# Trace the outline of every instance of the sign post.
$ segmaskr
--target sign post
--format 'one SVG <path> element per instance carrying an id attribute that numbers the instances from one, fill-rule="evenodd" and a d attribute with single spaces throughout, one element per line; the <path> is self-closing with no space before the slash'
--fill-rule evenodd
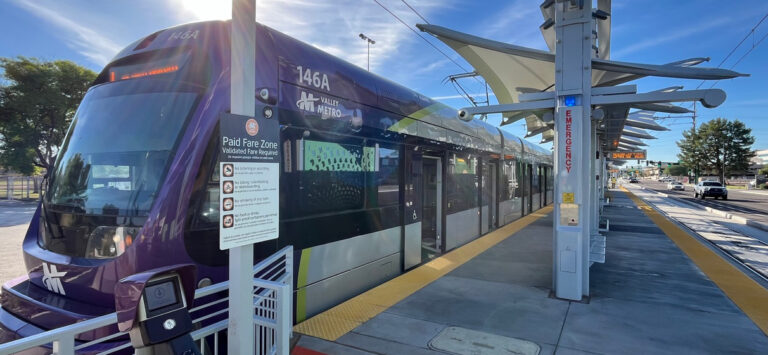
<path id="1" fill-rule="evenodd" d="M 254 102 L 255 94 L 255 10 L 256 0 L 232 0 L 231 59 L 231 113 L 238 115 L 253 116 L 255 112 Z M 246 244 L 229 249 L 229 318 L 227 344 L 229 353 L 236 354 L 255 354 L 255 335 L 253 301 L 253 244 Z M 235 221 L 224 221 L 225 213 L 220 213 L 220 229 L 225 229 L 225 225 Z M 223 200 L 225 185 L 220 192 Z M 224 204 L 220 208 L 220 212 L 224 212 Z M 233 167 L 232 172 L 237 173 Z"/>

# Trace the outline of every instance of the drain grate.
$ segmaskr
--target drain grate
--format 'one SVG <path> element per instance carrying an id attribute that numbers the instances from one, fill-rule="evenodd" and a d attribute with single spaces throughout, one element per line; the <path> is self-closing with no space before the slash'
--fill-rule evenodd
<path id="1" fill-rule="evenodd" d="M 429 345 L 432 349 L 460 355 L 510 354 L 531 355 L 538 355 L 541 349 L 539 345 L 529 341 L 508 337 L 457 327 L 447 327 L 439 334 L 431 340 Z"/>

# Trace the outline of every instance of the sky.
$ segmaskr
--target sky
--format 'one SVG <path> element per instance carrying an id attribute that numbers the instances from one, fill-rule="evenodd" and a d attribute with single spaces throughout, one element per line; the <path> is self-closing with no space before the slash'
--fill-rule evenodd
<path id="1" fill-rule="evenodd" d="M 427 22 L 474 35 L 530 48 L 547 50 L 538 27 L 544 21 L 539 8 L 540 0 L 257 0 L 257 21 L 364 68 L 368 59 L 367 44 L 357 36 L 361 32 L 377 42 L 370 48 L 370 71 L 456 108 L 471 106 L 445 78 L 449 75 L 472 71 L 472 67 L 450 48 L 435 38 L 415 28 L 415 24 Z M 721 0 L 613 0 L 611 59 L 641 63 L 662 64 L 692 57 L 710 57 L 712 61 L 699 65 L 732 69 L 751 76 L 712 83 L 695 80 L 645 78 L 629 83 L 638 85 L 639 93 L 681 84 L 687 89 L 716 87 L 725 90 L 728 96 L 724 104 L 715 109 L 697 108 L 697 125 L 718 117 L 741 120 L 749 127 L 756 139 L 753 149 L 768 149 L 768 116 L 763 111 L 768 102 L 768 40 L 761 42 L 768 34 L 768 19 L 755 27 L 768 13 L 768 2 L 761 0 L 738 0 L 725 2 Z M 125 0 L 103 1 L 81 0 L 0 0 L 0 57 L 35 57 L 45 60 L 67 59 L 98 72 L 123 47 L 160 29 L 195 21 L 231 18 L 231 0 Z M 658 120 L 671 131 L 654 133 L 659 139 L 648 141 L 648 159 L 675 162 L 679 151 L 675 143 L 692 123 L 691 114 L 686 114 Z M 485 86 L 473 79 L 462 79 L 460 85 L 479 100 L 485 100 Z M 521 137 L 525 135 L 523 120 L 502 128 Z M 501 117 L 491 114 L 487 122 L 498 126 Z M 541 136 L 528 139 L 536 144 Z M 497 103 L 490 92 L 491 105 Z"/>

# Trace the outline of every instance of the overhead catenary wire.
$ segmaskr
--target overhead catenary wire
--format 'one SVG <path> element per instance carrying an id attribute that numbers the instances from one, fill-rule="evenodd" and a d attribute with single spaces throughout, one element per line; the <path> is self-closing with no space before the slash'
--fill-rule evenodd
<path id="1" fill-rule="evenodd" d="M 427 24 L 432 24 L 423 16 L 409 4 L 404 0 L 401 0 L 401 1 Z"/>
<path id="2" fill-rule="evenodd" d="M 437 51 L 463 70 L 468 72 L 469 71 L 440 49 L 415 30 L 409 25 L 400 18 L 377 0 L 372 0 L 376 3 L 401 23 L 427 43 Z"/>
<path id="3" fill-rule="evenodd" d="M 752 47 L 739 58 L 729 69 L 732 69 L 737 65 L 760 44 L 764 40 L 768 37 L 768 33 L 767 33 L 761 37 L 756 43 L 753 43 Z M 710 87 L 710 89 L 714 87 L 720 80 L 716 80 Z"/>
<path id="4" fill-rule="evenodd" d="M 398 21 L 423 40 L 433 48 L 465 72 L 470 72 L 467 69 L 443 51 L 415 30 L 398 16 L 390 10 L 377 0 L 372 0 L 391 15 Z M 409 5 L 403 1 L 407 6 L 423 20 L 428 23 L 430 23 L 414 9 Z M 480 84 L 484 83 L 475 77 L 475 81 L 476 79 Z"/>
<path id="5" fill-rule="evenodd" d="M 737 50 L 750 36 L 754 37 L 755 30 L 768 18 L 768 13 L 766 13 L 747 33 L 734 47 L 723 59 L 717 66 L 716 68 L 720 68 Z M 738 64 L 767 37 L 763 36 L 757 43 L 753 43 L 752 47 L 735 63 L 729 68 L 732 69 Z M 695 89 L 699 89 L 706 81 L 702 81 Z M 710 88 L 714 87 L 720 80 L 716 80 Z"/>

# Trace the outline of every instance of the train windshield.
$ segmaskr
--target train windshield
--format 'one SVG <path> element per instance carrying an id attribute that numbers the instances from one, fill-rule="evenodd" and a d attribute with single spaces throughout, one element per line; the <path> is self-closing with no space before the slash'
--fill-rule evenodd
<path id="1" fill-rule="evenodd" d="M 89 92 L 81 103 L 62 146 L 51 179 L 49 192 L 46 196 L 46 208 L 52 211 L 93 215 L 147 216 L 166 171 L 179 135 L 200 94 L 197 90 L 164 81 L 148 79 L 144 80 L 117 82 L 96 87 Z"/>

